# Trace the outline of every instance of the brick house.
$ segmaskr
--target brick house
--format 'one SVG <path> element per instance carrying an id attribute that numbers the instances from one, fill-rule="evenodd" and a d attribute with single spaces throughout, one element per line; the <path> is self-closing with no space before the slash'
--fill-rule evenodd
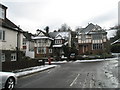
<path id="1" fill-rule="evenodd" d="M 41 30 L 37 30 L 37 32 L 36 36 L 32 37 L 32 39 L 33 39 L 35 43 L 34 46 L 35 58 L 42 59 L 47 59 L 49 55 L 50 56 L 51 56 L 53 52 L 52 49 L 52 43 L 53 39 L 46 34 L 46 33 Z"/>
<path id="2" fill-rule="evenodd" d="M 79 48 L 78 54 L 100 54 L 104 52 L 106 47 L 107 38 L 106 34 L 107 36 L 107 32 L 100 27 L 100 26 L 92 24 L 91 22 L 87 27 L 83 28 L 79 31 L 78 32 L 78 50 Z"/>

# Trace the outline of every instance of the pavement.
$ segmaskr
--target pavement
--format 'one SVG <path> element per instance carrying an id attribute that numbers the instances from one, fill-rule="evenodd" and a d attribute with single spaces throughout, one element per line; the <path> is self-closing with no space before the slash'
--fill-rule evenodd
<path id="1" fill-rule="evenodd" d="M 39 72 L 53 68 L 57 67 L 57 65 L 41 65 L 43 66 L 38 66 L 27 68 L 14 71 L 13 71 L 19 79 L 20 76 L 21 77 L 29 75 L 34 73 Z"/>

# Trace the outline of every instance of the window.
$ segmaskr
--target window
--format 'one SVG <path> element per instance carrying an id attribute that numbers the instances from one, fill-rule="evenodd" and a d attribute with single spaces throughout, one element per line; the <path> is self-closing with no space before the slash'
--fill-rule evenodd
<path id="1" fill-rule="evenodd" d="M 102 35 L 93 35 L 92 38 L 94 40 L 98 40 L 102 39 Z"/>
<path id="2" fill-rule="evenodd" d="M 55 44 L 62 44 L 62 40 L 55 40 Z"/>
<path id="3" fill-rule="evenodd" d="M 5 40 L 5 31 L 1 30 L 0 31 L 0 40 Z"/>
<path id="4" fill-rule="evenodd" d="M 26 40 L 27 39 L 23 38 L 23 46 L 26 46 Z"/>
<path id="5" fill-rule="evenodd" d="M 93 50 L 103 49 L 103 45 L 101 44 L 93 44 Z"/>
<path id="6" fill-rule="evenodd" d="M 5 62 L 5 53 L 1 53 L 0 58 L 1 62 Z"/>
<path id="7" fill-rule="evenodd" d="M 16 61 L 16 53 L 12 53 L 11 56 L 11 61 Z"/>
<path id="8" fill-rule="evenodd" d="M 29 42 L 29 51 L 34 51 L 34 42 Z"/>
<path id="9" fill-rule="evenodd" d="M 49 49 L 49 53 L 52 53 L 52 49 Z"/>
<path id="10" fill-rule="evenodd" d="M 37 48 L 37 53 L 40 54 L 46 54 L 46 48 L 40 47 Z"/>
<path id="11" fill-rule="evenodd" d="M 5 18 L 5 10 L 1 8 L 0 9 L 0 18 L 3 19 Z"/>
<path id="12" fill-rule="evenodd" d="M 84 34 L 81 35 L 81 40 L 84 41 L 86 40 L 86 35 Z"/>

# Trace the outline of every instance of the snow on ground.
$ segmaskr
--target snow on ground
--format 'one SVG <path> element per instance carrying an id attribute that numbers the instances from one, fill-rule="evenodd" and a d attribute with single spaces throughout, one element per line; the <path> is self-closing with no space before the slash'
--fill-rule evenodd
<path id="1" fill-rule="evenodd" d="M 118 60 L 118 58 L 108 58 L 106 59 L 98 59 L 86 60 L 78 60 L 74 61 L 79 63 L 80 62 L 90 62 L 103 61 L 114 60 Z"/>
<path id="2" fill-rule="evenodd" d="M 42 65 L 44 66 L 39 66 L 27 68 L 19 70 L 14 71 L 14 72 L 18 78 L 19 77 L 23 76 L 37 72 L 46 70 L 52 68 L 56 67 L 58 65 Z"/>
<path id="3" fill-rule="evenodd" d="M 112 59 L 108 62 L 106 62 L 102 69 L 102 71 L 106 74 L 103 76 L 107 79 L 104 79 L 105 85 L 105 87 L 109 88 L 107 87 L 112 88 L 119 88 L 119 84 L 118 75 L 118 61 L 119 63 L 118 59 L 119 60 L 117 57 L 116 59 Z M 102 78 L 102 80 L 103 80 L 103 79 Z"/>
<path id="4" fill-rule="evenodd" d="M 62 64 L 63 63 L 67 63 L 67 61 L 65 60 L 63 61 L 53 61 L 50 63 L 54 64 L 58 64 L 56 63 Z M 48 64 L 48 62 L 44 62 L 47 64 Z"/>
<path id="5" fill-rule="evenodd" d="M 94 62 L 105 61 L 109 61 L 107 62 L 106 62 L 104 66 L 102 67 L 101 68 L 102 71 L 99 72 L 99 78 L 100 76 L 99 81 L 101 81 L 102 85 L 102 87 L 107 88 L 120 88 L 119 84 L 118 75 L 118 71 L 119 63 L 118 65 L 120 58 L 116 57 L 117 58 L 110 58 L 104 59 L 100 59 L 86 60 L 76 60 L 75 63 L 81 63 L 85 62 L 83 63 L 88 62 Z"/>

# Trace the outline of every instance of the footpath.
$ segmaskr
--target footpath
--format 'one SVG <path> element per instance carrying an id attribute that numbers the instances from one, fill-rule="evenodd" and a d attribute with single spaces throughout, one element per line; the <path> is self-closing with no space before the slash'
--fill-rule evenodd
<path id="1" fill-rule="evenodd" d="M 27 68 L 14 71 L 12 72 L 15 73 L 18 78 L 32 74 L 38 72 L 45 71 L 45 70 L 57 67 L 59 65 L 41 65 L 43 66 L 38 66 Z"/>

